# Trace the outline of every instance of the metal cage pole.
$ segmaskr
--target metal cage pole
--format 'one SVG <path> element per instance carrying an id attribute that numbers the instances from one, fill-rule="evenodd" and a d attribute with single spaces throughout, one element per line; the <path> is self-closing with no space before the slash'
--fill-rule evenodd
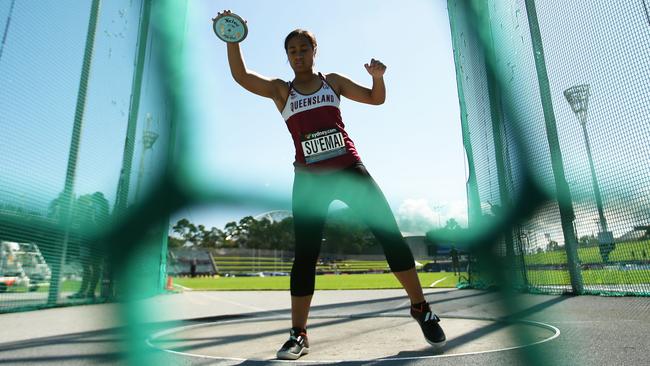
<path id="1" fill-rule="evenodd" d="M 465 95 L 462 74 L 463 64 L 462 66 L 461 53 L 462 41 L 455 35 L 459 33 L 456 29 L 456 25 L 454 5 L 453 1 L 448 1 L 448 11 L 450 19 L 450 25 L 452 36 L 453 54 L 456 73 L 457 90 L 459 98 L 460 116 L 461 127 L 463 143 L 467 159 L 468 171 L 469 172 L 466 184 L 466 190 L 468 201 L 468 226 L 470 228 L 480 220 L 481 214 L 480 201 L 478 189 L 473 149 L 471 143 L 471 139 L 468 121 L 468 114 L 465 99 Z"/>
<path id="2" fill-rule="evenodd" d="M 48 298 L 48 305 L 52 305 L 56 304 L 58 300 L 62 269 L 67 255 L 67 248 L 69 239 L 72 204 L 74 197 L 74 189 L 81 134 L 85 109 L 90 70 L 94 47 L 100 0 L 92 0 L 87 36 L 78 93 L 72 134 L 65 179 L 64 188 L 61 196 L 63 203 L 63 215 L 60 221 L 64 231 L 61 249 L 61 257 L 60 261 L 55 261 L 52 266 L 51 284 L 49 289 Z"/>
<path id="3" fill-rule="evenodd" d="M 494 155 L 497 174 L 497 178 L 501 208 L 492 212 L 496 216 L 512 207 L 512 201 L 506 183 L 507 174 L 505 162 L 504 137 L 504 118 L 502 92 L 497 73 L 497 59 L 490 21 L 490 13 L 488 3 L 480 0 L 477 5 L 479 25 L 479 34 L 483 34 L 483 43 L 485 55 L 485 65 L 490 111 L 490 119 L 492 123 L 492 135 L 494 146 Z M 506 263 L 509 272 L 516 270 L 513 229 L 503 230 L 503 239 L 505 243 L 506 255 Z M 527 287 L 526 281 L 525 269 L 522 269 L 522 275 L 521 279 Z"/>
<path id="4" fill-rule="evenodd" d="M 549 80 L 546 65 L 541 34 L 534 0 L 525 0 L 527 14 L 537 74 L 541 100 L 546 127 L 546 134 L 551 157 L 552 169 L 556 186 L 557 196 L 568 264 L 571 284 L 573 292 L 581 295 L 584 291 L 581 271 L 579 265 L 579 258 L 577 252 L 577 240 L 574 229 L 575 216 L 570 189 L 566 180 L 553 107 Z"/>
<path id="5" fill-rule="evenodd" d="M 151 10 L 151 0 L 144 0 L 142 6 L 135 60 L 135 68 L 133 78 L 130 107 L 124 149 L 121 173 L 118 185 L 117 196 L 114 212 L 115 215 L 122 215 L 128 206 L 128 199 L 130 184 L 131 172 L 134 150 L 136 129 L 140 103 L 141 95 L 143 74 L 149 29 Z"/>
<path id="6" fill-rule="evenodd" d="M 2 57 L 7 37 L 8 32 L 11 22 L 11 16 L 12 16 L 15 4 L 15 0 L 12 0 L 11 4 L 10 5 L 9 11 L 6 22 L 5 27 L 3 34 L 2 41 L 0 45 L 0 59 L 1 61 Z"/>

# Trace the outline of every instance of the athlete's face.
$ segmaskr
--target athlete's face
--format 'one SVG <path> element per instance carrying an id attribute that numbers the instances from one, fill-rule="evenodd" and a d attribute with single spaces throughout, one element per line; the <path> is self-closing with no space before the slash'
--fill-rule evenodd
<path id="1" fill-rule="evenodd" d="M 306 71 L 310 71 L 312 70 L 315 52 L 309 40 L 303 36 L 296 36 L 291 38 L 287 44 L 287 53 L 288 59 L 292 68 L 295 72 Z"/>

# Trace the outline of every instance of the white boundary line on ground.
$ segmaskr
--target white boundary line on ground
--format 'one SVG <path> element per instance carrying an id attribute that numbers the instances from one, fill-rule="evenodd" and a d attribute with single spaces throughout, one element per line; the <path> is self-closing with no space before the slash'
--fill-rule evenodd
<path id="1" fill-rule="evenodd" d="M 448 278 L 446 277 L 443 278 L 435 281 L 428 287 L 433 287 L 437 284 L 445 280 L 446 279 Z"/>
<path id="2" fill-rule="evenodd" d="M 276 311 L 271 311 L 266 309 L 253 306 L 230 300 L 222 299 L 224 298 L 210 296 L 203 292 L 195 291 L 193 295 L 201 296 L 202 297 L 214 301 L 226 303 L 237 306 L 243 308 L 259 312 L 262 312 L 278 314 L 280 313 Z"/>
<path id="3" fill-rule="evenodd" d="M 174 328 L 155 333 L 145 341 L 148 346 L 161 351 L 178 355 L 198 358 L 231 361 L 275 362 L 304 363 L 314 364 L 319 363 L 370 362 L 401 361 L 427 359 L 444 358 L 474 355 L 493 353 L 529 347 L 550 341 L 560 336 L 561 332 L 557 327 L 549 324 L 534 321 L 524 320 L 510 321 L 501 319 L 476 317 L 452 316 L 441 317 L 441 318 L 477 320 L 483 320 L 501 322 L 521 323 L 533 325 L 553 331 L 555 333 L 550 337 L 533 343 L 484 351 L 468 352 L 453 354 L 444 354 L 425 356 L 399 357 L 374 359 L 342 360 L 279 360 L 275 359 L 265 360 L 260 360 L 241 358 L 204 355 L 174 351 L 157 347 L 152 344 L 151 341 L 166 335 L 194 328 L 203 327 L 215 324 L 225 324 L 237 322 L 244 322 L 266 320 L 275 320 L 286 319 L 289 317 L 283 316 L 266 316 L 213 322 L 193 325 Z M 365 316 L 361 315 L 343 316 L 314 316 L 310 318 L 336 318 L 389 317 L 408 317 L 388 314 L 381 314 L 370 316 Z"/>

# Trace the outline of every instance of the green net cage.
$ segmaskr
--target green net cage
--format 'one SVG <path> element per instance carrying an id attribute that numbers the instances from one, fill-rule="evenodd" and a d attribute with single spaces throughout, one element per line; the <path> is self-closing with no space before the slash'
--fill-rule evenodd
<path id="1" fill-rule="evenodd" d="M 0 312 L 80 303 L 113 298 L 120 291 L 114 269 L 121 245 L 119 237 L 109 238 L 113 229 L 127 218 L 134 207 L 151 193 L 165 169 L 172 144 L 171 115 L 159 73 L 160 36 L 149 30 L 151 12 L 160 11 L 160 4 L 130 1 L 73 3 L 63 4 L 51 2 L 35 3 L 8 1 L 2 3 L 3 35 L 0 50 L 0 77 L 1 81 L 0 122 L 1 129 L 0 228 L 1 251 L 0 268 Z M 158 217 L 156 229 L 142 228 L 148 232 L 132 258 L 141 279 L 147 283 L 148 293 L 161 291 L 161 279 L 165 272 L 167 223 L 162 212 Z M 45 24 L 49 27 L 46 33 L 33 31 Z"/>
<path id="2" fill-rule="evenodd" d="M 2 87 L 2 164 L 1 191 L 2 259 L 2 310 L 71 304 L 116 295 L 118 282 L 111 269 L 115 254 L 126 248 L 139 251 L 133 263 L 154 293 L 163 289 L 166 276 L 168 214 L 176 207 L 204 201 L 273 200 L 277 197 L 252 197 L 237 181 L 214 190 L 192 172 L 192 144 L 184 141 L 191 133 L 174 128 L 176 121 L 192 118 L 177 87 L 190 79 L 182 71 L 184 17 L 169 17 L 169 12 L 185 13 L 168 2 L 93 2 L 80 7 L 77 17 L 52 4 L 30 5 L 10 0 L 3 9 L 4 31 L 0 54 Z M 470 223 L 466 243 L 490 243 L 490 232 L 496 234 L 492 253 L 503 259 L 512 285 L 528 291 L 552 293 L 648 294 L 649 263 L 647 161 L 645 110 L 647 65 L 643 50 L 649 38 L 646 3 L 593 5 L 571 18 L 576 6 L 518 1 L 502 2 L 448 2 L 465 148 L 470 173 L 467 185 Z M 466 285 L 490 285 L 485 276 L 487 264 L 478 253 L 471 261 Z M 29 30 L 45 18 L 57 30 L 60 43 Z M 124 230 L 142 226 L 141 235 L 126 235 Z M 151 14 L 159 14 L 161 20 L 151 25 Z M 155 194 L 166 194 L 167 201 L 157 200 Z M 27 61 L 32 67 L 18 67 Z"/>
<path id="3" fill-rule="evenodd" d="M 524 290 L 543 293 L 649 294 L 648 182 L 647 113 L 648 84 L 644 81 L 648 73 L 647 52 L 649 19 L 645 2 L 605 3 L 580 2 L 564 3 L 536 1 L 448 1 L 465 144 L 470 173 L 467 186 L 471 230 L 496 221 L 508 225 L 498 238 L 494 250 L 506 263 L 512 284 Z M 488 263 L 475 264 L 475 276 L 467 282 L 485 286 L 481 273 Z"/>
<path id="4" fill-rule="evenodd" d="M 200 146 L 193 142 L 196 112 L 191 84 L 199 75 L 189 66 L 182 50 L 192 40 L 186 33 L 187 2 L 171 0 L 143 1 L 138 0 L 33 2 L 9 0 L 0 3 L 0 242 L 0 313 L 119 300 L 136 300 L 165 292 L 169 269 L 167 245 L 170 215 L 181 208 L 204 203 L 224 205 L 251 203 L 287 207 L 287 197 L 255 189 L 252 172 L 229 178 L 222 172 L 200 173 Z M 650 18 L 646 2 L 560 2 L 524 0 L 447 0 L 467 167 L 468 227 L 452 238 L 431 236 L 432 241 L 452 241 L 468 254 L 466 275 L 457 287 L 494 288 L 546 294 L 650 295 L 650 146 L 649 60 Z M 143 342 L 154 330 L 140 325 L 150 309 L 135 305 L 123 307 L 132 364 L 144 364 L 149 350 Z M 288 271 L 291 254 L 284 253 L 269 263 L 254 262 L 250 268 Z M 510 292 L 502 292 L 507 310 L 517 310 Z M 532 350 L 523 357 L 530 364 L 541 364 Z"/>

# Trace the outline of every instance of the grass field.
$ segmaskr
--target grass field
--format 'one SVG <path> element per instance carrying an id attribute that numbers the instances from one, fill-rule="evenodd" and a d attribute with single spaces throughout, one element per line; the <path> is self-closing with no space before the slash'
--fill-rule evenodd
<path id="1" fill-rule="evenodd" d="M 81 280 L 64 280 L 60 288 L 60 292 L 71 292 L 78 291 L 81 285 Z M 23 286 L 18 287 L 9 288 L 8 292 L 29 292 L 28 288 Z M 49 292 L 49 284 L 44 285 L 39 285 L 36 291 L 39 292 Z"/>
<path id="2" fill-rule="evenodd" d="M 173 283 L 178 285 L 196 290 L 289 290 L 289 276 L 280 277 L 236 277 L 200 278 L 175 278 Z M 348 275 L 321 275 L 316 277 L 316 290 L 378 289 L 402 288 L 399 283 L 392 274 L 352 274 Z M 434 287 L 439 288 L 448 288 L 455 287 L 458 281 L 458 276 L 445 272 L 441 273 L 420 273 L 419 277 L 423 286 L 429 286 L 438 280 Z"/>
<path id="3" fill-rule="evenodd" d="M 174 278 L 174 284 L 196 290 L 287 290 L 289 286 L 289 276 L 282 277 L 236 277 Z M 399 283 L 391 273 L 385 274 L 320 275 L 316 277 L 316 290 L 373 289 L 380 289 L 401 288 Z M 612 285 L 627 284 L 632 285 L 647 284 L 650 289 L 650 270 L 586 270 L 582 271 L 584 285 Z M 527 276 L 530 285 L 570 285 L 569 271 L 557 270 L 542 270 L 540 271 L 528 271 Z M 420 280 L 425 288 L 436 282 L 435 288 L 454 288 L 458 282 L 459 277 L 447 272 L 419 273 Z"/>
<path id="4" fill-rule="evenodd" d="M 618 261 L 645 260 L 650 259 L 650 239 L 644 241 L 617 243 L 615 249 L 610 253 L 609 260 L 613 262 Z M 525 255 L 525 260 L 527 265 L 544 264 L 567 264 L 566 250 L 562 249 L 556 251 Z M 578 257 L 582 263 L 602 263 L 602 259 L 600 255 L 598 247 L 590 247 L 586 248 L 578 248 Z M 642 256 L 645 251 L 646 257 Z"/>
<path id="5" fill-rule="evenodd" d="M 283 261 L 279 258 L 257 257 L 238 257 L 216 256 L 213 261 L 221 273 L 258 272 L 262 271 L 273 272 L 281 271 L 282 272 L 290 272 L 292 267 L 292 261 Z M 348 272 L 366 272 L 369 270 L 386 271 L 390 270 L 386 261 L 369 261 L 348 260 L 344 261 L 336 261 L 336 268 L 332 263 L 328 264 L 317 264 L 317 271 L 333 272 L 337 270 Z M 426 264 L 429 261 L 420 261 L 422 265 Z"/>
<path id="6" fill-rule="evenodd" d="M 618 285 L 627 284 L 631 285 L 646 284 L 650 289 L 650 270 L 631 270 L 627 271 L 621 270 L 582 270 L 583 283 L 586 285 Z M 537 285 L 570 285 L 570 279 L 568 271 L 556 270 L 544 270 L 542 271 L 528 271 L 528 280 L 530 284 Z"/>
<path id="7" fill-rule="evenodd" d="M 289 276 L 283 276 L 279 277 L 221 277 L 173 278 L 174 284 L 196 290 L 289 290 Z M 320 275 L 316 277 L 316 290 L 388 289 L 402 287 L 391 273 L 384 274 L 360 274 Z M 619 270 L 597 269 L 597 270 L 582 270 L 583 281 L 585 285 L 636 285 L 645 284 L 650 290 L 650 270 Z M 570 279 L 568 271 L 562 270 L 533 270 L 527 272 L 529 284 L 534 286 L 557 285 L 570 285 Z M 427 288 L 436 281 L 435 288 L 451 288 L 456 287 L 460 277 L 447 272 L 418 273 L 422 285 Z M 77 291 L 81 282 L 77 280 L 65 280 L 60 291 L 67 292 Z M 27 292 L 26 287 L 9 290 L 13 292 Z M 40 286 L 37 291 L 42 292 L 48 291 L 49 286 Z M 461 276 L 467 276 L 464 272 Z"/>

